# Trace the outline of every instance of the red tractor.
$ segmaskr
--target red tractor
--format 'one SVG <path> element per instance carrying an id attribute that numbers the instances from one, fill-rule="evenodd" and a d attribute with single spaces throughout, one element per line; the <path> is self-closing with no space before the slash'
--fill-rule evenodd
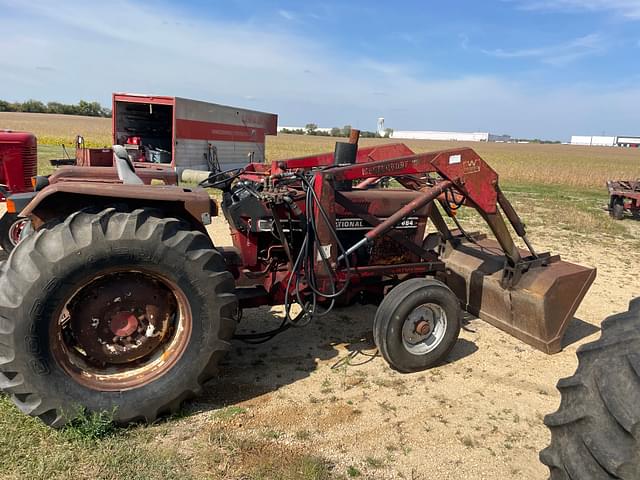
<path id="1" fill-rule="evenodd" d="M 617 220 L 622 220 L 628 211 L 635 219 L 640 219 L 640 180 L 632 181 L 628 181 L 607 181 L 607 187 L 609 194 L 609 202 L 608 209 L 611 216 Z"/>
<path id="2" fill-rule="evenodd" d="M 37 143 L 36 138 L 32 133 L 0 130 L 0 201 L 5 201 L 10 194 L 33 191 L 32 179 L 37 173 Z M 25 225 L 26 220 L 15 213 L 5 213 L 0 220 L 0 245 L 7 252 L 11 251 L 19 241 L 21 232 Z"/>
<path id="3" fill-rule="evenodd" d="M 111 411 L 117 422 L 155 419 L 158 415 L 176 410 L 184 399 L 199 394 L 202 383 L 215 376 L 220 358 L 230 349 L 232 339 L 261 343 L 290 328 L 303 326 L 333 309 L 358 301 L 379 304 L 372 327 L 375 342 L 385 360 L 399 372 L 414 372 L 442 363 L 458 339 L 462 308 L 547 353 L 559 352 L 564 332 L 597 273 L 593 269 L 565 262 L 556 255 L 536 252 L 527 238 L 525 227 L 500 188 L 497 173 L 470 147 L 416 154 L 402 144 L 358 149 L 356 134 L 350 143 L 337 143 L 335 153 L 288 160 L 206 174 L 200 186 L 223 191 L 221 209 L 232 232 L 233 246 L 214 246 L 205 227 L 221 208 L 205 190 L 172 186 L 145 186 L 135 171 L 123 146 L 113 147 L 118 180 L 106 183 L 57 174 L 38 183 L 37 191 L 12 197 L 10 208 L 29 218 L 35 233 L 23 239 L 0 269 L 0 386 L 24 412 L 58 427 L 82 411 Z M 260 333 L 237 333 L 242 310 L 263 305 L 285 305 L 282 324 Z M 483 217 L 496 240 L 465 230 L 454 213 L 465 206 L 474 209 Z M 528 249 L 517 248 L 507 222 Z"/>

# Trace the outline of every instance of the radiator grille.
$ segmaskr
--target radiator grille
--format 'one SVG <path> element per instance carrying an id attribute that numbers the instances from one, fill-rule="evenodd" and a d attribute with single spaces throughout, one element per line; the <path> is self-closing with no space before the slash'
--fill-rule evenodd
<path id="1" fill-rule="evenodd" d="M 25 189 L 28 191 L 32 190 L 31 178 L 37 175 L 37 148 L 35 144 L 33 145 L 24 145 L 22 149 L 22 153 L 24 185 Z"/>

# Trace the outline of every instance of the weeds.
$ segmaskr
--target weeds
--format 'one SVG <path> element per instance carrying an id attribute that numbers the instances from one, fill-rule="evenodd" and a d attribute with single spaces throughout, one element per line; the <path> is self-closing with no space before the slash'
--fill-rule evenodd
<path id="1" fill-rule="evenodd" d="M 109 411 L 95 412 L 81 411 L 74 420 L 62 428 L 62 434 L 71 441 L 94 441 L 101 440 L 116 435 L 119 431 L 123 431 L 123 429 L 118 428 L 113 421 L 115 410 Z"/>
<path id="2" fill-rule="evenodd" d="M 246 408 L 235 406 L 229 406 L 219 410 L 214 413 L 214 417 L 221 420 L 226 421 L 231 419 L 239 415 L 245 414 L 248 410 Z"/>
<path id="3" fill-rule="evenodd" d="M 384 461 L 380 459 L 370 456 L 369 456 L 365 458 L 365 461 L 368 466 L 372 468 L 380 468 L 384 466 Z"/>
<path id="4" fill-rule="evenodd" d="M 361 472 L 355 467 L 351 465 L 347 469 L 347 475 L 352 478 L 358 477 L 361 476 Z"/>
<path id="5" fill-rule="evenodd" d="M 311 437 L 311 432 L 308 430 L 300 430 L 295 433 L 295 438 L 299 440 L 304 441 L 309 440 Z"/>

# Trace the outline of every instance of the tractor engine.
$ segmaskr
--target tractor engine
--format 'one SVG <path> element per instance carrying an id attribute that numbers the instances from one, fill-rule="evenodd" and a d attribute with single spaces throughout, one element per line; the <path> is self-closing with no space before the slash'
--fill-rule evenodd
<path id="1" fill-rule="evenodd" d="M 244 181 L 236 184 L 231 191 L 225 193 L 222 205 L 224 214 L 231 228 L 234 244 L 241 254 L 244 267 L 254 271 L 263 271 L 276 259 L 284 265 L 287 261 L 287 254 L 280 239 L 280 231 L 285 237 L 292 251 L 298 251 L 303 241 L 306 216 L 305 195 L 299 183 L 271 188 L 260 183 Z M 384 220 L 418 196 L 417 192 L 406 190 L 386 190 L 382 196 L 378 189 L 368 190 L 346 190 L 341 192 L 350 202 L 380 220 Z M 382 235 L 370 245 L 356 250 L 356 265 L 389 265 L 420 261 L 417 256 L 398 247 L 397 243 Z M 335 208 L 335 231 L 342 246 L 350 246 L 360 240 L 365 233 L 374 227 L 336 203 Z M 406 218 L 395 228 L 409 241 L 422 244 L 427 221 L 426 206 Z"/>

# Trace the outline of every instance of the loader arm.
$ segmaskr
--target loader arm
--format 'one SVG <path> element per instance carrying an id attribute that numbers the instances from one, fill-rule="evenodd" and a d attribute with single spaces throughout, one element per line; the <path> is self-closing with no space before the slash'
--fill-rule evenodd
<path id="1" fill-rule="evenodd" d="M 497 207 L 500 205 L 518 235 L 523 238 L 530 250 L 532 255 L 536 256 L 526 236 L 524 225 L 511 205 L 498 187 L 498 174 L 471 148 L 461 148 L 414 155 L 381 161 L 335 168 L 325 171 L 334 181 L 374 179 L 381 176 L 401 177 L 412 176 L 412 182 L 404 185 L 422 193 L 422 197 L 412 205 L 408 205 L 373 230 L 367 233 L 367 237 L 358 247 L 390 229 L 400 220 L 410 214 L 414 210 L 432 201 L 448 189 L 462 196 L 467 204 L 475 208 L 487 223 L 513 267 L 522 263 L 522 257 L 512 238 L 501 214 Z M 416 175 L 423 176 L 432 172 L 441 177 L 439 181 L 416 183 Z"/>
<path id="2" fill-rule="evenodd" d="M 315 173 L 315 190 L 331 216 L 333 205 L 340 196 L 334 189 L 336 185 L 357 181 L 358 186 L 366 188 L 381 177 L 394 177 L 407 188 L 421 194 L 386 219 L 369 222 L 373 228 L 335 260 L 339 269 L 344 258 L 369 245 L 378 237 L 386 235 L 393 239 L 394 227 L 421 208 L 428 207 L 429 217 L 446 243 L 440 257 L 446 268 L 435 274 L 455 292 L 466 310 L 527 343 L 547 353 L 561 351 L 563 336 L 574 314 L 595 278 L 596 270 L 562 261 L 558 255 L 535 252 L 528 238 L 524 224 L 500 188 L 497 174 L 472 148 L 460 148 L 329 168 Z M 483 236 L 453 235 L 440 215 L 437 202 L 455 219 L 449 203 L 474 208 L 487 223 L 497 242 Z M 527 247 L 528 251 L 517 248 L 504 216 Z M 322 244 L 330 244 L 331 238 L 322 229 L 317 233 Z"/>

